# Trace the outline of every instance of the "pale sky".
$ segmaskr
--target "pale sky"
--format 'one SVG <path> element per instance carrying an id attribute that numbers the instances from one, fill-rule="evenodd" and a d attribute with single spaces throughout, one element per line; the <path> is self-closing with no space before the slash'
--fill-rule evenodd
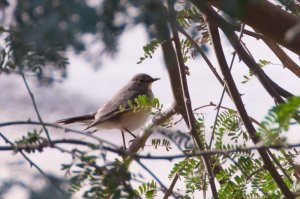
<path id="1" fill-rule="evenodd" d="M 155 52 L 152 59 L 144 60 L 142 64 L 135 64 L 143 54 L 142 48 L 148 41 L 143 26 L 138 27 L 125 33 L 120 42 L 120 50 L 118 55 L 112 59 L 107 57 L 101 60 L 102 67 L 95 71 L 92 64 L 85 61 L 82 56 L 69 53 L 70 63 L 68 67 L 68 78 L 62 83 L 56 83 L 45 92 L 43 87 L 39 87 L 34 80 L 30 79 L 30 85 L 37 99 L 44 121 L 52 122 L 58 119 L 76 114 L 84 114 L 86 110 L 95 109 L 116 92 L 134 75 L 141 72 L 149 74 L 154 77 L 160 77 L 161 80 L 153 84 L 153 91 L 165 108 L 172 103 L 172 95 L 166 70 L 163 62 L 161 50 Z M 222 88 L 217 81 L 202 58 L 198 57 L 195 61 L 187 62 L 191 74 L 188 78 L 189 87 L 192 100 L 192 104 L 194 108 L 213 102 L 218 104 Z M 236 58 L 232 73 L 241 94 L 248 113 L 257 120 L 262 121 L 267 112 L 273 105 L 272 99 L 262 87 L 254 76 L 247 84 L 239 84 L 243 80 L 243 76 L 248 74 L 248 68 Z M 23 84 L 18 76 L 3 77 L 1 73 L 0 81 L 7 85 L 16 85 L 11 88 L 18 88 L 18 95 L 25 98 L 27 103 L 16 106 L 20 108 L 16 111 L 13 103 L 20 102 L 11 94 L 16 94 L 16 90 L 11 93 L 8 87 L 4 87 L 2 93 L 13 96 L 0 99 L 0 108 L 5 113 L 0 117 L 1 122 L 19 119 L 36 118 Z M 300 95 L 300 88 L 299 79 L 281 66 L 275 65 L 268 65 L 264 69 L 267 74 L 281 86 L 296 95 Z M 59 170 L 62 163 L 67 163 L 67 155 L 48 149 L 43 153 L 29 156 L 44 170 L 61 176 L 65 173 Z M 13 178 L 17 175 L 26 182 L 30 181 L 26 176 L 37 172 L 34 168 L 30 168 L 27 162 L 21 165 L 20 170 L 15 173 L 9 170 L 6 164 L 24 160 L 20 155 L 13 156 L 9 153 L 0 152 L 6 157 L 0 160 L 0 168 L 8 171 L 0 173 L 0 180 Z M 255 39 L 245 37 L 243 40 L 256 60 L 263 59 L 276 63 L 280 63 L 265 45 Z M 168 187 L 170 182 L 167 177 L 172 165 L 165 161 L 160 161 L 164 164 L 153 161 L 146 161 L 151 170 L 159 176 Z M 121 145 L 121 134 L 116 131 L 111 131 L 95 134 L 114 143 Z M 8 134 L 18 131 L 17 135 L 7 135 L 13 138 L 21 136 L 21 132 L 25 135 L 24 128 L 2 128 L 1 133 Z M 291 143 L 300 143 L 299 127 L 287 134 Z M 178 151 L 166 152 L 162 150 L 157 151 L 150 147 L 146 147 L 143 153 L 166 154 L 174 154 Z M 215 116 L 211 108 L 202 111 L 209 124 Z M 223 40 L 224 48 L 229 63 L 231 59 L 232 48 L 228 47 L 228 42 Z M 211 50 L 209 56 L 219 72 L 213 52 Z M 223 105 L 234 108 L 226 95 Z M 145 174 L 138 165 L 133 164 L 132 168 L 134 171 L 139 170 Z M 300 65 L 299 58 L 295 55 L 290 53 L 294 60 Z M 66 137 L 70 136 L 55 133 L 54 137 Z M 62 110 L 64 106 L 68 107 L 66 111 Z M 73 126 L 75 128 L 81 130 L 81 127 Z M 17 114 L 21 109 L 22 115 Z M 95 54 L 94 60 L 98 59 Z M 1 145 L 5 144 L 0 140 Z M 50 99 L 45 100 L 45 96 Z M 182 124 L 180 128 L 185 128 Z"/>

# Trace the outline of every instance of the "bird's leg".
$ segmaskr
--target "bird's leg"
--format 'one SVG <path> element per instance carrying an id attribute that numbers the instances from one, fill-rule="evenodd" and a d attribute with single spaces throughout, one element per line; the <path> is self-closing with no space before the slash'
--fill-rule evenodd
<path id="1" fill-rule="evenodd" d="M 123 145 L 125 151 L 126 149 L 126 145 L 124 132 L 125 131 L 121 130 L 123 141 Z"/>
<path id="2" fill-rule="evenodd" d="M 125 128 L 124 130 L 129 133 L 134 137 L 134 139 L 129 141 L 130 144 L 136 137 L 134 134 L 127 129 Z"/>

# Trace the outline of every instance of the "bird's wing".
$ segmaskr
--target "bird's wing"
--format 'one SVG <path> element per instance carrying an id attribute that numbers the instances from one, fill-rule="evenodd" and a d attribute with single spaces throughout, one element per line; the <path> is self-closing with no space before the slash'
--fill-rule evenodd
<path id="1" fill-rule="evenodd" d="M 133 90 L 129 90 L 128 88 L 124 88 L 118 92 L 113 98 L 106 103 L 104 104 L 100 107 L 95 115 L 95 119 L 85 130 L 98 125 L 102 123 L 111 118 L 119 116 L 121 112 L 119 111 L 120 105 L 125 108 L 124 112 L 129 111 L 125 109 L 129 109 L 128 100 L 132 101 L 136 98 L 141 94 Z"/>

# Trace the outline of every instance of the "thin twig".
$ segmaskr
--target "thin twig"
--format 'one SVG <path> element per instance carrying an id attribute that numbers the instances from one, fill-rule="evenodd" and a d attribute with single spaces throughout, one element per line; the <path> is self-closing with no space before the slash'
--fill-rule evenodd
<path id="1" fill-rule="evenodd" d="M 293 181 L 282 166 L 281 165 L 280 163 L 272 152 L 268 149 L 266 149 L 267 152 L 275 164 L 281 171 L 290 183 L 293 184 Z"/>
<path id="2" fill-rule="evenodd" d="M 222 79 L 219 74 L 218 74 L 216 69 L 203 51 L 195 41 L 182 27 L 178 25 L 178 31 L 180 32 L 190 41 L 194 48 L 195 48 L 205 61 L 221 85 L 224 85 L 224 83 Z"/>
<path id="3" fill-rule="evenodd" d="M 29 162 L 31 168 L 32 166 L 34 167 L 44 176 L 47 178 L 48 178 L 48 177 L 41 168 L 36 165 L 32 160 L 31 161 L 29 157 L 28 159 L 28 156 L 21 151 L 19 151 L 22 156 Z M 13 146 L 13 143 L 1 133 L 0 134 L 0 135 L 5 142 L 8 143 L 12 146 Z M 13 149 L 14 149 L 14 147 L 10 147 Z"/>
<path id="4" fill-rule="evenodd" d="M 18 66 L 19 70 L 20 73 L 27 90 L 29 94 L 35 111 L 37 115 L 39 121 L 40 121 L 45 132 L 48 140 L 49 140 L 49 141 L 51 145 L 51 139 L 48 131 L 42 119 L 36 104 L 34 96 L 30 89 L 24 74 L 22 68 L 21 70 L 21 66 Z"/>
<path id="5" fill-rule="evenodd" d="M 110 145 L 114 147 L 118 147 L 116 145 L 108 141 L 102 139 L 98 137 L 91 134 L 92 133 L 77 130 L 65 127 L 64 126 L 52 123 L 42 123 L 39 121 L 33 121 L 29 120 L 27 121 L 18 121 L 6 122 L 0 123 L 0 127 L 8 126 L 21 125 L 44 125 L 48 127 L 57 128 L 55 129 L 60 129 L 66 132 L 70 132 L 86 136 L 92 138 L 96 140 L 101 144 L 105 143 Z"/>
<path id="6" fill-rule="evenodd" d="M 25 159 L 30 165 L 30 167 L 34 167 L 35 168 L 47 179 L 49 183 L 53 185 L 56 189 L 55 189 L 58 194 L 61 195 L 62 195 L 62 192 L 60 188 L 54 183 L 52 181 L 46 173 L 36 164 L 22 151 L 18 151 Z M 0 138 L 1 136 L 3 140 L 7 143 L 11 145 L 12 149 L 13 150 L 14 150 L 13 143 L 0 132 Z"/>
<path id="7" fill-rule="evenodd" d="M 228 155 L 232 153 L 246 152 L 254 150 L 269 149 L 279 150 L 282 149 L 291 149 L 300 147 L 300 142 L 295 144 L 285 144 L 279 145 L 281 144 L 267 145 L 259 145 L 247 147 L 240 148 L 226 149 L 214 149 L 203 151 L 199 151 L 195 153 L 187 154 L 181 154 L 165 156 L 140 155 L 123 150 L 119 148 L 113 148 L 105 146 L 102 146 L 98 148 L 92 148 L 95 150 L 104 150 L 121 155 L 126 155 L 135 159 L 161 160 L 173 161 L 173 160 L 177 159 L 193 157 L 198 157 L 206 155 Z M 80 145 L 90 147 L 94 144 L 85 141 L 73 139 L 58 139 L 53 141 L 54 146 L 61 144 L 71 144 Z M 27 149 L 34 149 L 41 148 L 40 146 L 34 146 L 28 147 L 26 146 L 18 147 L 14 146 L 0 146 L 0 151 L 21 151 Z M 48 145 L 43 145 L 42 148 L 47 148 L 51 146 Z"/>
<path id="8" fill-rule="evenodd" d="M 155 174 L 144 164 L 138 159 L 136 158 L 133 159 L 146 171 L 159 183 L 162 188 L 162 191 L 165 192 L 167 191 L 167 188 Z M 172 194 L 173 196 L 173 193 Z"/>

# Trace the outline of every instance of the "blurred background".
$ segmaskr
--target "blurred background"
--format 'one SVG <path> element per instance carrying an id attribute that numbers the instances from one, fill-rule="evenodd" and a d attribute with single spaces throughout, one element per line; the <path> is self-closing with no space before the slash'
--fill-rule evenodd
<path id="1" fill-rule="evenodd" d="M 27 0 L 23 2 L 7 1 L 10 6 L 1 9 L 0 20 L 5 28 L 9 28 L 13 24 L 24 27 L 19 30 L 18 34 L 27 35 L 26 40 L 35 40 L 39 41 L 46 38 L 37 38 L 34 34 L 35 28 L 45 28 L 46 36 L 49 40 L 49 45 L 56 40 L 51 37 L 57 37 L 62 31 L 75 31 L 74 37 L 60 38 L 67 43 L 60 43 L 61 48 L 45 58 L 49 66 L 45 68 L 42 76 L 38 77 L 35 73 L 28 69 L 25 75 L 35 99 L 42 118 L 45 122 L 52 123 L 59 119 L 72 116 L 89 113 L 97 109 L 100 105 L 111 97 L 134 75 L 142 72 L 162 79 L 153 84 L 153 91 L 155 95 L 166 108 L 172 103 L 172 95 L 167 72 L 164 64 L 161 50 L 157 49 L 151 57 L 138 64 L 136 63 L 144 56 L 143 47 L 150 41 L 148 27 L 142 24 L 131 24 L 118 31 L 124 31 L 123 37 L 118 38 L 117 43 L 110 43 L 105 47 L 103 38 L 108 37 L 109 33 L 100 33 L 87 25 L 93 24 L 93 13 L 99 11 L 99 19 L 102 12 L 97 1 L 74 1 L 74 3 L 59 1 L 48 1 L 53 5 L 58 2 L 57 10 L 62 9 L 64 3 L 70 3 L 70 7 L 77 8 L 79 14 L 69 18 L 75 23 L 83 16 L 87 16 L 84 22 L 71 27 L 65 27 L 71 22 L 60 22 L 56 30 L 47 29 L 46 27 L 53 28 L 50 23 L 55 23 L 55 16 L 47 15 L 44 21 L 38 23 L 41 27 L 32 26 L 35 17 L 41 17 L 48 11 L 46 7 L 41 7 L 38 1 Z M 47 193 L 47 183 L 37 170 L 29 165 L 20 154 L 15 154 L 11 151 L 1 151 L 0 168 L 0 193 L 2 198 L 27 198 L 36 194 Z M 5 71 L 0 74 L 0 88 L 1 92 L 0 103 L 0 123 L 22 120 L 38 120 L 33 108 L 31 100 L 20 74 Z M 190 73 L 188 80 L 193 109 L 208 104 L 212 102 L 218 104 L 223 87 L 219 84 L 201 57 L 197 56 L 195 59 L 187 62 Z M 249 72 L 246 66 L 236 57 L 233 66 L 232 73 L 238 86 L 248 113 L 259 121 L 263 120 L 269 110 L 275 104 L 271 98 L 261 86 L 254 76 L 245 84 L 241 83 Z M 245 35 L 242 39 L 256 59 L 268 60 L 272 63 L 264 67 L 265 72 L 280 85 L 296 95 L 300 95 L 300 85 L 297 78 L 282 66 L 279 61 L 263 43 Z M 46 149 L 41 153 L 36 153 L 27 155 L 45 172 L 55 178 L 66 179 L 65 172 L 61 170 L 61 165 L 71 162 L 71 156 L 52 149 Z M 144 163 L 157 175 L 161 176 L 161 180 L 167 185 L 171 183 L 167 176 L 175 161 L 154 161 L 148 160 Z M 21 137 L 35 127 L 27 125 L 1 127 L 0 132 L 12 141 Z M 98 132 L 94 135 L 120 146 L 122 145 L 121 133 L 115 130 Z M 199 110 L 206 122 L 207 139 L 211 138 L 209 132 L 215 116 L 214 107 Z M 163 154 L 167 155 L 176 154 L 181 152 L 173 145 L 169 152 L 162 148 L 156 149 L 152 146 L 146 146 L 141 154 Z M 52 138 L 78 138 L 84 140 L 89 140 L 85 136 L 66 133 L 62 131 L 51 129 L 50 134 Z M 299 128 L 294 127 L 286 135 L 290 143 L 296 143 L 300 142 Z M 63 56 L 67 58 L 69 63 L 64 67 L 58 67 L 54 64 L 57 59 L 52 59 L 63 50 Z M 228 63 L 232 58 L 233 49 L 228 45 L 228 41 L 222 37 Z M 132 164 L 131 169 L 147 178 L 151 178 L 138 164 Z M 211 47 L 206 45 L 207 55 L 219 72 L 218 67 Z M 9 44 L 3 40 L 8 34 L 2 33 L 0 41 L 0 48 L 5 49 Z M 235 108 L 226 95 L 223 103 L 225 107 Z M 299 58 L 291 52 L 287 52 L 296 63 L 300 63 Z M 186 130 L 186 126 L 180 122 L 174 129 Z M 83 126 L 71 125 L 68 126 L 82 131 Z M 133 5 L 132 10 L 126 11 L 132 15 L 137 15 Z M 30 9 L 37 13 L 37 15 L 27 15 Z M 81 198 L 81 192 L 72 196 L 72 198 Z M 49 46 L 35 48 L 42 51 Z M 59 182 L 68 186 L 68 182 L 63 180 Z M 2 146 L 7 145 L 4 141 L 0 140 Z M 160 137 L 157 133 L 150 138 Z M 119 50 L 108 49 L 114 46 Z M 110 53 L 103 53 L 106 49 Z M 123 21 L 119 22 L 121 28 Z M 63 14 L 69 14 L 66 10 Z M 34 62 L 36 57 L 31 58 Z M 129 141 L 130 136 L 126 135 Z M 32 9 L 29 5 L 34 5 Z M 18 43 L 13 44 L 18 47 Z"/>

